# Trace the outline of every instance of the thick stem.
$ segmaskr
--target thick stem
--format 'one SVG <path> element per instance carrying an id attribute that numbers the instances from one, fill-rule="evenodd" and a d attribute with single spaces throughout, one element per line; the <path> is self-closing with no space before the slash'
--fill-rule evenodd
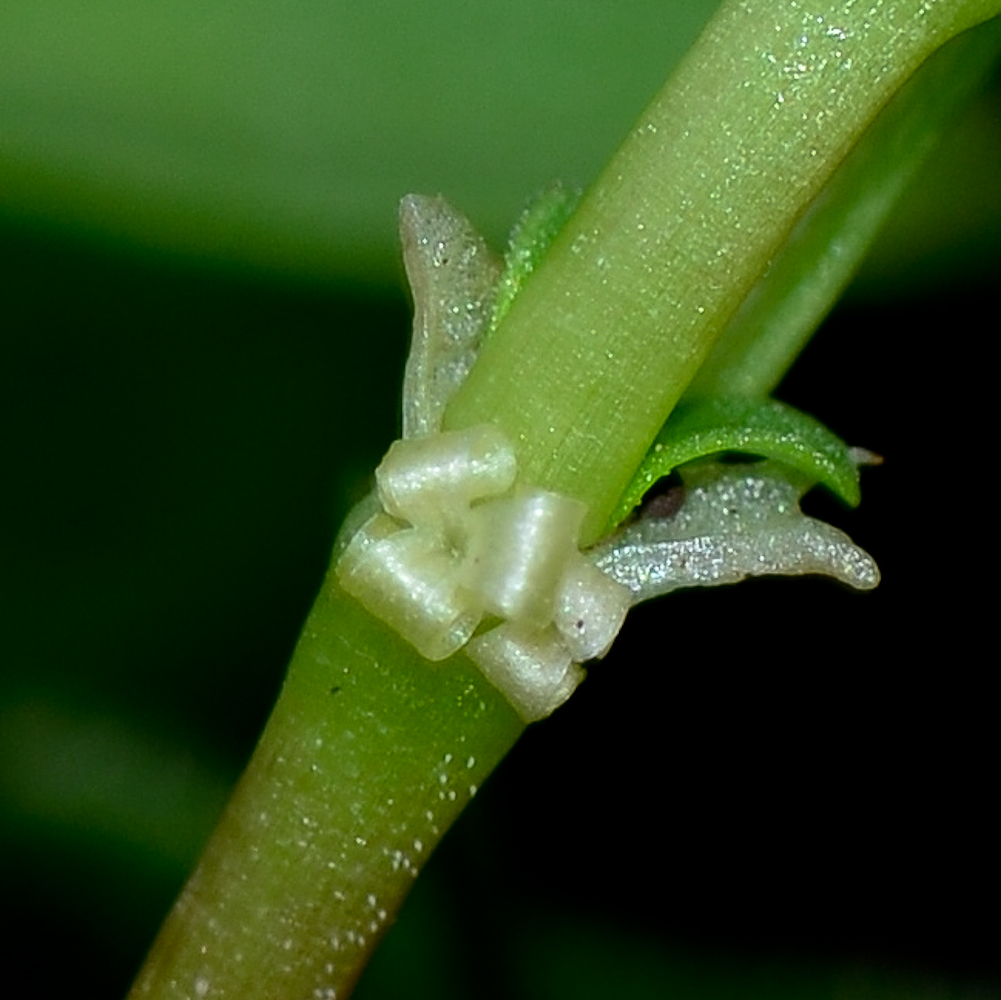
<path id="1" fill-rule="evenodd" d="M 877 233 L 918 170 L 997 61 L 1001 48 L 1001 18 L 958 36 L 931 57 L 879 115 L 799 223 L 764 277 L 758 282 L 716 344 L 687 391 L 691 397 L 764 396 L 773 391 L 857 271 Z"/>
<path id="2" fill-rule="evenodd" d="M 130 996 L 224 1000 L 345 997 L 397 913 L 418 872 L 444 832 L 521 733 L 524 725 L 504 699 L 462 655 L 432 666 L 340 589 L 330 573 L 300 638 L 281 696 L 252 760 L 198 866 L 169 917 Z"/>
<path id="3" fill-rule="evenodd" d="M 446 414 L 449 427 L 495 421 L 517 442 L 524 478 L 588 503 L 585 542 L 595 539 L 653 438 L 733 314 L 773 258 L 794 225 L 876 113 L 924 59 L 952 35 L 1001 9 L 998 1 L 961 4 L 938 0 L 758 3 L 751 0 L 725 2 L 667 86 L 651 104 L 485 346 L 481 358 Z"/>

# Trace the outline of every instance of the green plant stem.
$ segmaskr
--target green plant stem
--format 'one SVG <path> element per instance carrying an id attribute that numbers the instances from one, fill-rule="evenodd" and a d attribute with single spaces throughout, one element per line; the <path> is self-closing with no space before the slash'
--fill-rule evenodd
<path id="1" fill-rule="evenodd" d="M 495 421 L 517 441 L 524 479 L 580 498 L 590 505 L 587 540 L 596 536 L 650 442 L 718 336 L 797 220 L 879 108 L 928 53 L 952 34 L 998 11 L 1001 2 L 847 3 L 805 8 L 798 3 L 764 4 L 745 1 L 725 4 L 678 73 L 650 108 L 494 334 L 447 416 L 452 426 Z M 523 728 L 515 714 L 462 655 L 431 665 L 340 591 L 329 573 L 297 647 L 281 697 L 246 774 L 136 984 L 133 997 L 342 1000 L 405 897 L 416 868 Z"/>
<path id="2" fill-rule="evenodd" d="M 165 924 L 130 996 L 166 998 L 314 998 L 330 1000 L 345 997 L 397 912 L 420 868 L 452 822 L 525 727 L 503 698 L 462 655 L 432 666 L 381 622 L 340 591 L 331 573 L 304 627 L 282 693 L 252 759 L 197 868 Z"/>
<path id="3" fill-rule="evenodd" d="M 895 96 L 862 137 L 791 234 L 778 257 L 752 291 L 725 330 L 686 392 L 689 397 L 764 396 L 772 392 L 851 280 L 879 230 L 903 192 L 998 59 L 1001 48 L 1001 19 L 996 19 L 959 36 L 934 54 Z"/>
<path id="4" fill-rule="evenodd" d="M 735 311 L 778 252 L 793 226 L 888 99 L 929 55 L 953 35 L 1001 10 L 999 2 L 799 3 L 724 3 L 667 85 L 643 115 L 483 349 L 481 358 L 445 415 L 452 428 L 492 420 L 517 443 L 523 478 L 588 503 L 584 543 L 596 539 L 649 445 Z"/>

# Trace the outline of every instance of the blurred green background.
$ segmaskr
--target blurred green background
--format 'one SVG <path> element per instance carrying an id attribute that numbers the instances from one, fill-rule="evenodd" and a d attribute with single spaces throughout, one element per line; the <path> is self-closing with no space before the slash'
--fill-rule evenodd
<path id="1" fill-rule="evenodd" d="M 498 245 L 526 197 L 552 179 L 588 183 L 716 5 L 682 0 L 326 3 L 252 0 L 3 0 L 0 16 L 0 892 L 4 967 L 17 997 L 121 996 L 254 743 L 327 560 L 334 529 L 395 433 L 409 317 L 395 233 L 396 202 L 406 191 L 446 192 Z M 995 391 L 983 350 L 999 327 L 996 290 L 1001 234 L 1001 80 L 995 79 L 915 185 L 853 289 L 794 369 L 780 395 L 888 460 L 863 476 L 864 505 L 849 513 L 821 495 L 808 501 L 877 556 L 885 583 L 864 597 L 823 581 L 760 581 L 717 592 L 685 592 L 642 610 L 566 710 L 527 734 L 440 848 L 358 992 L 361 998 L 815 997 L 999 996 L 996 776 L 999 752 L 991 677 L 992 444 Z"/>

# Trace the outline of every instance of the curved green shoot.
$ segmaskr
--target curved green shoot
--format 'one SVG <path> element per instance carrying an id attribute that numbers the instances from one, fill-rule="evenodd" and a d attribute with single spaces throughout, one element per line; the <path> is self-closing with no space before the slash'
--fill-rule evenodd
<path id="1" fill-rule="evenodd" d="M 1001 11 L 999 0 L 964 3 L 833 4 L 808 9 L 799 5 L 734 2 L 725 3 L 590 191 L 484 347 L 475 367 L 445 413 L 446 428 L 495 422 L 517 446 L 525 480 L 584 501 L 590 509 L 581 539 L 596 541 L 655 436 L 749 293 L 776 257 L 798 221 L 881 109 L 927 57 L 957 34 Z"/>
<path id="2" fill-rule="evenodd" d="M 746 298 L 685 393 L 688 398 L 726 395 L 759 396 L 771 393 L 853 277 L 880 228 L 904 190 L 945 133 L 957 111 L 973 94 L 1001 55 L 1001 19 L 957 37 L 932 56 L 880 114 L 797 225 L 775 261 Z"/>

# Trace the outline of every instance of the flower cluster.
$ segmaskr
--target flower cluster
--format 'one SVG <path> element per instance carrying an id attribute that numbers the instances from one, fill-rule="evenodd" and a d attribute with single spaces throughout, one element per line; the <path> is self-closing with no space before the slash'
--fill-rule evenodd
<path id="1" fill-rule="evenodd" d="M 713 405 L 711 434 L 700 424 L 675 435 L 675 460 L 662 469 L 656 460 L 649 469 L 651 482 L 679 465 L 683 501 L 666 512 L 654 505 L 586 553 L 579 550 L 579 532 L 587 509 L 577 500 L 518 482 L 515 450 L 500 429 L 491 425 L 443 431 L 446 404 L 472 368 L 490 321 L 502 270 L 472 225 L 443 199 L 408 195 L 401 204 L 401 235 L 415 306 L 413 340 L 403 383 L 403 438 L 393 443 L 376 472 L 377 492 L 348 517 L 336 569 L 340 584 L 430 660 L 442 660 L 463 649 L 527 722 L 545 717 L 568 698 L 585 675 L 581 663 L 606 654 L 632 605 L 681 587 L 723 585 L 755 575 L 825 573 L 861 590 L 876 587 L 880 576 L 873 559 L 833 526 L 803 515 L 798 503 L 805 490 L 822 479 L 852 502 L 859 464 L 872 456 L 849 449 L 810 419 L 770 402 L 749 413 L 747 404 Z M 761 445 L 776 458 L 739 466 L 689 460 L 736 446 Z"/>
<path id="2" fill-rule="evenodd" d="M 441 660 L 463 648 L 493 684 L 500 688 L 527 722 L 544 717 L 569 697 L 584 675 L 581 662 L 604 655 L 621 626 L 633 595 L 587 560 L 579 551 L 579 532 L 586 510 L 581 502 L 541 489 L 516 485 L 515 450 L 497 428 L 488 425 L 395 441 L 376 472 L 377 492 L 380 506 L 354 534 L 336 565 L 341 585 L 431 660 Z"/>

